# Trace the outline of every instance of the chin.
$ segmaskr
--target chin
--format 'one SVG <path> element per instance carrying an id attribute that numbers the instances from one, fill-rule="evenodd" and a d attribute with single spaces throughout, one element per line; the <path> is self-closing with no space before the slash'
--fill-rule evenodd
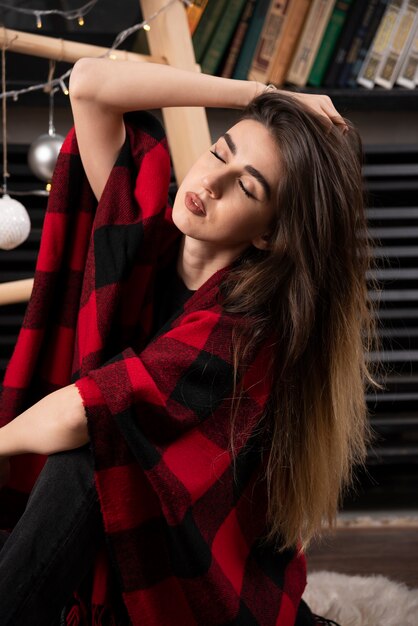
<path id="1" fill-rule="evenodd" d="M 192 234 L 188 232 L 191 230 L 187 220 L 187 216 L 182 213 L 182 211 L 177 208 L 174 203 L 172 214 L 172 220 L 175 225 L 183 234 L 187 235 Z"/>

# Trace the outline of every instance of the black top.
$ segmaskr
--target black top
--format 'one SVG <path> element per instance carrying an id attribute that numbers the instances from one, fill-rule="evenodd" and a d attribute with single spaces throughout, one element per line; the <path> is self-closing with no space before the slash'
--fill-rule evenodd
<path id="1" fill-rule="evenodd" d="M 160 273 L 157 277 L 157 287 L 153 328 L 153 337 L 175 313 L 180 314 L 180 310 L 185 303 L 196 291 L 188 289 L 182 279 L 178 274 L 175 265 Z"/>

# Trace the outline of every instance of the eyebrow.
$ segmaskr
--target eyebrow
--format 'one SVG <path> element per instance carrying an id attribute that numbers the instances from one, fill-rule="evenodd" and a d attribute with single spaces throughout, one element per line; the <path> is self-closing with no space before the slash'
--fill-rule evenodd
<path id="1" fill-rule="evenodd" d="M 245 165 L 244 169 L 258 181 L 262 186 L 268 199 L 272 198 L 271 197 L 271 189 L 269 184 L 263 175 L 257 169 L 250 165 Z M 233 155 L 237 154 L 237 148 L 228 131 L 221 136 L 224 139 Z"/>

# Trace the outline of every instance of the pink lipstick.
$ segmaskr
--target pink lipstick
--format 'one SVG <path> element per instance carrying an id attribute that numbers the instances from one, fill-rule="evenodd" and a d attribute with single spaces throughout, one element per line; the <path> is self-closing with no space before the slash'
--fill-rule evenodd
<path id="1" fill-rule="evenodd" d="M 202 202 L 198 195 L 192 192 L 186 192 L 185 197 L 185 202 L 186 208 L 192 212 L 197 215 L 202 215 L 200 216 L 206 215 L 206 211 Z"/>

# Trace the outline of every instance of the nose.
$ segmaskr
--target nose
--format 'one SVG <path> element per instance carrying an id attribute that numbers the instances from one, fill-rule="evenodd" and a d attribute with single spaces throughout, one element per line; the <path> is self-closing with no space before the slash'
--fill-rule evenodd
<path id="1" fill-rule="evenodd" d="M 213 172 L 207 173 L 201 178 L 201 183 L 205 190 L 209 193 L 211 197 L 218 198 L 221 196 L 224 190 L 226 182 L 225 175 L 218 170 Z"/>

